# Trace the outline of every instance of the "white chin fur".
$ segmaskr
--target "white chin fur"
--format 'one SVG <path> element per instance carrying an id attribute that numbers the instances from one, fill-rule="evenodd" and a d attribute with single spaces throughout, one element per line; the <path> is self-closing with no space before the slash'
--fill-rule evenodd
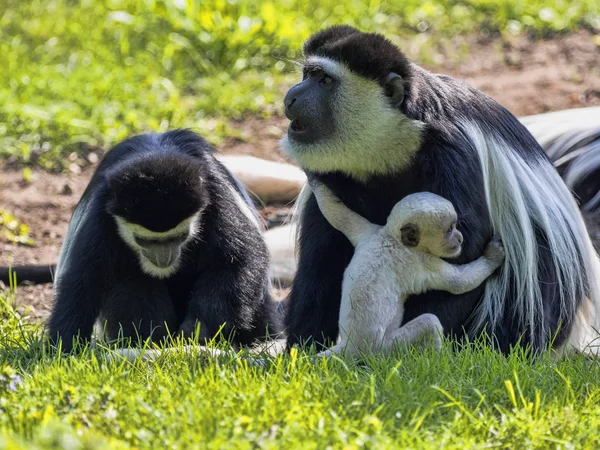
<path id="1" fill-rule="evenodd" d="M 331 60 L 315 57 L 325 67 L 336 66 L 336 76 L 340 77 L 341 87 L 332 102 L 334 112 L 336 132 L 332 136 L 312 144 L 304 144 L 290 140 L 287 133 L 280 142 L 282 150 L 305 169 L 318 173 L 339 171 L 358 179 L 366 179 L 374 175 L 383 175 L 399 171 L 408 165 L 412 157 L 420 147 L 423 124 L 408 118 L 397 109 L 391 106 L 378 83 L 355 74 L 344 66 Z"/>
<path id="2" fill-rule="evenodd" d="M 187 231 L 188 233 L 188 239 L 181 244 L 182 252 L 185 246 L 199 231 L 198 222 L 199 214 L 195 214 L 177 225 L 172 229 L 165 232 L 153 232 L 139 225 L 130 223 L 120 217 L 114 216 L 120 236 L 124 241 L 138 257 L 139 264 L 143 272 L 155 278 L 162 279 L 167 278 L 175 274 L 181 264 L 182 255 L 170 266 L 162 268 L 156 266 L 142 255 L 141 248 L 135 240 L 135 236 L 147 238 L 160 238 L 164 239 L 170 236 L 175 236 Z"/>
<path id="3" fill-rule="evenodd" d="M 180 266 L 181 257 L 179 258 L 170 266 L 163 268 L 158 267 L 142 256 L 138 254 L 138 258 L 142 271 L 151 276 L 155 278 L 162 279 L 170 277 L 176 273 Z"/>

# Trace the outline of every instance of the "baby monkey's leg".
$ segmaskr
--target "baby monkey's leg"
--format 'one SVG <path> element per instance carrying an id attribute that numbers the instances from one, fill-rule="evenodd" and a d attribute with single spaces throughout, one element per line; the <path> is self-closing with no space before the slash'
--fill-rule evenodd
<path id="1" fill-rule="evenodd" d="M 339 355 L 343 352 L 345 356 L 354 356 L 360 354 L 360 350 L 350 342 L 344 342 L 342 341 L 337 344 L 329 349 L 328 349 L 317 354 L 318 357 L 330 357 L 335 355 Z"/>
<path id="2" fill-rule="evenodd" d="M 442 338 L 443 328 L 438 318 L 433 314 L 427 313 L 419 316 L 405 324 L 405 325 L 390 332 L 385 336 L 385 340 L 382 346 L 382 350 L 387 353 L 399 344 L 413 344 L 420 343 L 426 345 L 432 345 L 436 351 L 440 351 L 442 344 Z"/>
<path id="3" fill-rule="evenodd" d="M 340 344 L 338 344 L 333 347 L 317 354 L 318 357 L 330 357 L 334 355 L 339 355 L 343 349 L 344 347 Z"/>

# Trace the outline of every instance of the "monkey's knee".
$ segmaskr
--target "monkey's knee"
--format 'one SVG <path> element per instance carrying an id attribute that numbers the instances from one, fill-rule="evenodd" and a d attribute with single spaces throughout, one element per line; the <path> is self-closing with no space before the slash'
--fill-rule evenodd
<path id="1" fill-rule="evenodd" d="M 444 330 L 442 325 L 439 319 L 436 315 L 429 313 L 425 313 L 418 317 L 420 317 L 424 328 L 433 333 L 434 332 L 438 335 L 443 335 Z"/>
<path id="2" fill-rule="evenodd" d="M 437 316 L 429 313 L 425 313 L 410 321 L 396 331 L 390 338 L 388 342 L 393 345 L 402 344 L 415 344 L 427 347 L 431 346 L 437 351 L 441 350 L 443 339 L 442 340 L 443 331 L 443 327 Z"/>
<path id="3" fill-rule="evenodd" d="M 426 313 L 421 316 L 423 321 L 423 327 L 422 338 L 425 344 L 429 344 L 432 345 L 435 351 L 440 351 L 442 346 L 444 329 L 439 319 L 435 314 Z"/>

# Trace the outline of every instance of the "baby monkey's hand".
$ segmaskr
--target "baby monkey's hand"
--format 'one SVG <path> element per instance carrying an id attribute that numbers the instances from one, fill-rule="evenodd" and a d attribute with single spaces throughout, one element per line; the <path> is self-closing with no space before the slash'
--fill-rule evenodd
<path id="1" fill-rule="evenodd" d="M 484 252 L 484 257 L 492 263 L 496 268 L 501 265 L 505 258 L 505 253 L 501 238 L 499 234 L 495 234 L 490 241 L 487 246 Z"/>

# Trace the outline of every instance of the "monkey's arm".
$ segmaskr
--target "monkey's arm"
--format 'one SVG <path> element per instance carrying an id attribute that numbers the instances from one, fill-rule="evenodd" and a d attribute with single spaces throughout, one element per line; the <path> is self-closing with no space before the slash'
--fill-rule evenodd
<path id="1" fill-rule="evenodd" d="M 231 338 L 230 333 L 235 332 L 234 342 L 243 345 L 251 344 L 254 340 L 264 338 L 267 332 L 272 335 L 278 332 L 275 318 L 270 315 L 271 307 L 275 308 L 270 298 L 267 273 L 269 265 L 268 250 L 256 226 L 232 205 L 226 207 L 222 205 L 207 213 L 204 225 L 202 243 L 197 252 L 203 255 L 203 262 L 193 285 L 186 315 L 179 331 L 185 336 L 190 336 L 195 330 L 196 324 L 200 325 L 200 339 L 213 338 L 220 330 L 222 337 Z"/>
<path id="2" fill-rule="evenodd" d="M 322 214 L 333 227 L 343 233 L 350 241 L 354 247 L 363 239 L 367 236 L 376 233 L 381 227 L 370 222 L 366 219 L 349 208 L 332 193 L 325 185 L 314 180 L 310 180 L 309 184 L 316 198 Z"/>
<path id="3" fill-rule="evenodd" d="M 428 277 L 428 284 L 431 289 L 448 291 L 453 294 L 463 294 L 476 288 L 484 282 L 502 263 L 504 259 L 504 250 L 500 238 L 496 234 L 487 246 L 483 256 L 470 263 L 461 265 L 454 265 L 443 261 L 438 270 L 430 273 Z"/>
<path id="4" fill-rule="evenodd" d="M 75 341 L 86 341 L 91 337 L 94 323 L 100 313 L 101 305 L 99 299 L 103 292 L 101 285 L 90 285 L 84 282 L 80 281 L 81 277 L 88 279 L 88 275 L 82 275 L 82 271 L 74 270 L 66 270 L 56 282 L 55 297 L 55 303 L 52 314 L 48 323 L 48 334 L 51 341 L 55 346 L 62 342 L 62 351 L 71 352 Z"/>
<path id="5" fill-rule="evenodd" d="M 70 223 L 63 247 L 54 285 L 54 306 L 48 324 L 48 336 L 54 344 L 62 343 L 62 349 L 67 352 L 72 349 L 74 338 L 85 341 L 91 337 L 94 324 L 102 308 L 105 295 L 110 286 L 110 273 L 113 269 L 113 256 L 118 239 L 112 230 L 109 220 L 96 203 L 88 212 L 77 217 L 76 212 L 70 222 L 76 221 L 74 225 Z"/>
<path id="6" fill-rule="evenodd" d="M 89 250 L 97 243 L 93 238 L 87 245 L 83 242 L 75 242 L 74 248 L 66 261 L 62 261 L 58 269 L 54 290 L 55 301 L 52 313 L 48 323 L 48 333 L 52 342 L 57 345 L 62 341 L 62 350 L 66 352 L 71 351 L 75 339 L 85 341 L 91 337 L 94 324 L 102 308 L 102 300 L 106 291 L 106 278 L 104 270 L 105 266 L 98 261 L 104 261 L 99 255 Z"/>
<path id="7" fill-rule="evenodd" d="M 288 311 L 286 315 L 285 325 L 287 333 L 287 344 L 289 348 L 296 344 L 333 344 L 338 335 L 338 322 L 341 299 L 341 291 L 344 271 L 351 260 L 354 249 L 346 237 L 339 231 L 333 228 L 325 218 L 319 208 L 315 196 L 311 194 L 306 202 L 300 223 L 298 249 L 299 255 L 298 268 L 288 299 Z"/>
<path id="8" fill-rule="evenodd" d="M 235 332 L 234 341 L 244 345 L 252 343 L 253 339 L 247 339 L 248 335 L 256 333 L 256 338 L 265 337 L 266 329 L 259 330 L 254 327 L 255 311 L 256 305 L 268 298 L 267 286 L 257 282 L 258 277 L 245 267 L 241 265 L 228 265 L 221 261 L 203 273 L 202 277 L 195 283 L 187 312 L 179 330 L 185 337 L 191 337 L 199 325 L 199 340 L 210 339 L 219 334 L 226 339 L 232 338 L 232 332 Z"/>

